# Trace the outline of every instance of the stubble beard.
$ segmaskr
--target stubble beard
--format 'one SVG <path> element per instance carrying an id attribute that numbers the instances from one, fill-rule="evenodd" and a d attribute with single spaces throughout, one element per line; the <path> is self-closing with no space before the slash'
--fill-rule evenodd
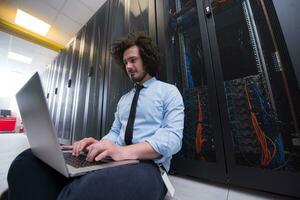
<path id="1" fill-rule="evenodd" d="M 129 74 L 129 76 L 132 81 L 132 82 L 137 83 L 141 82 L 145 77 L 146 77 L 147 73 L 146 71 L 143 71 L 143 74 L 139 77 L 135 78 L 134 75 L 136 74 Z"/>

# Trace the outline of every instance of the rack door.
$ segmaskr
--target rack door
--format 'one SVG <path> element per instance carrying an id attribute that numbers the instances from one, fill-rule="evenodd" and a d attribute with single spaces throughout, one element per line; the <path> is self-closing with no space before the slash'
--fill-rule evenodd
<path id="1" fill-rule="evenodd" d="M 223 151 L 222 136 L 218 110 L 217 97 L 212 66 L 211 54 L 208 40 L 207 27 L 205 18 L 204 8 L 201 1 L 187 0 L 169 0 L 167 1 L 156 1 L 157 18 L 158 44 L 163 56 L 163 61 L 160 71 L 160 79 L 161 79 L 176 85 L 181 92 L 183 97 L 185 108 L 185 115 L 182 148 L 180 152 L 173 157 L 171 169 L 173 173 L 179 173 L 224 182 L 226 182 L 226 171 Z"/>
<path id="2" fill-rule="evenodd" d="M 300 105 L 299 81 L 295 75 L 295 69 L 291 62 L 272 1 L 262 0 L 253 1 L 249 0 L 215 0 L 202 2 L 211 16 L 207 18 L 210 39 L 212 48 L 217 88 L 220 105 L 220 111 L 224 133 L 225 150 L 230 183 L 288 195 L 300 197 L 299 183 L 300 173 L 300 134 L 299 129 Z"/>

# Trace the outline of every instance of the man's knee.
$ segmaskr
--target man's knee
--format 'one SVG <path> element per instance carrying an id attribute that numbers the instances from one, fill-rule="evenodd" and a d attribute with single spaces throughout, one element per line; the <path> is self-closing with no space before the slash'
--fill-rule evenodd
<path id="1" fill-rule="evenodd" d="M 30 160 L 35 159 L 32 153 L 31 149 L 26 149 L 28 150 L 25 150 L 16 157 L 11 164 L 9 169 L 7 177 L 9 183 L 10 182 L 16 179 L 19 175 L 20 173 L 24 173 L 24 171 L 26 168 L 26 161 L 27 163 L 29 159 Z"/>

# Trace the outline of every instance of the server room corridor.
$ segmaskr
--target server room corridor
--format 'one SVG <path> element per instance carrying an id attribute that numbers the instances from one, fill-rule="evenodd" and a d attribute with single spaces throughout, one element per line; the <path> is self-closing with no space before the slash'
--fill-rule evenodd
<path id="1" fill-rule="evenodd" d="M 69 164 L 59 165 L 60 161 L 68 159 L 62 156 L 67 147 L 68 151 L 85 138 L 89 138 L 89 143 L 83 145 L 99 144 L 106 139 L 122 149 L 143 145 L 140 157 L 126 159 L 117 169 L 123 169 L 121 166 L 147 164 L 155 167 L 161 186 L 152 193 L 161 193 L 160 199 L 171 200 L 285 200 L 300 199 L 300 55 L 300 23 L 300 0 L 81 0 L 0 0 L 0 200 L 13 199 L 16 188 L 10 188 L 8 178 L 13 172 L 14 161 L 25 149 L 31 149 L 35 158 L 55 171 L 70 182 L 74 180 Z M 40 81 L 32 93 L 22 93 L 33 78 L 38 76 Z M 151 192 L 142 189 L 144 184 L 136 185 L 131 195 L 143 193 L 146 199 L 152 197 L 145 195 Z M 60 188 L 56 196 L 61 198 L 75 181 Z M 136 35 L 142 34 L 143 39 L 139 44 L 127 42 Z M 154 48 L 143 49 L 140 44 L 147 41 L 150 37 Z M 25 170 L 14 178 L 19 180 L 31 174 Z M 149 96 L 151 82 L 160 83 Z M 131 180 L 114 180 L 116 185 L 121 181 L 128 187 Z M 45 150 L 53 143 L 57 152 Z M 79 154 L 90 156 L 88 147 Z M 141 81 L 144 85 L 139 93 L 136 87 Z M 136 47 L 139 53 L 135 54 L 127 50 Z M 50 189 L 53 185 L 50 179 L 45 182 Z M 134 79 L 140 73 L 145 73 L 142 79 Z M 125 191 L 123 199 L 132 200 Z M 104 159 L 115 162 L 113 156 Z M 92 172 L 77 177 L 88 177 Z M 124 41 L 116 48 L 117 41 Z M 30 185 L 31 179 L 23 181 Z M 116 55 L 120 50 L 120 61 Z M 139 177 L 137 172 L 131 178 Z M 131 131 L 127 127 L 132 122 Z M 102 199 L 100 195 L 92 199 Z M 81 189 L 76 187 L 74 194 Z M 113 188 L 118 195 L 119 189 Z M 128 132 L 131 138 L 128 144 Z M 33 191 L 31 198 L 36 197 Z"/>

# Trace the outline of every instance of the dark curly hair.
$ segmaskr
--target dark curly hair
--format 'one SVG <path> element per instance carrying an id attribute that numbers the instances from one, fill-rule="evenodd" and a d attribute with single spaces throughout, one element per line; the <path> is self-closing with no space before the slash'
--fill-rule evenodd
<path id="1" fill-rule="evenodd" d="M 154 43 L 150 37 L 143 32 L 131 32 L 125 37 L 119 39 L 111 45 L 111 53 L 116 62 L 120 65 L 125 72 L 127 71 L 123 62 L 123 55 L 125 51 L 129 48 L 133 46 L 138 46 L 140 55 L 142 59 L 145 69 L 152 77 L 157 75 L 158 70 L 160 62 L 160 58 L 159 51 L 157 47 Z"/>

